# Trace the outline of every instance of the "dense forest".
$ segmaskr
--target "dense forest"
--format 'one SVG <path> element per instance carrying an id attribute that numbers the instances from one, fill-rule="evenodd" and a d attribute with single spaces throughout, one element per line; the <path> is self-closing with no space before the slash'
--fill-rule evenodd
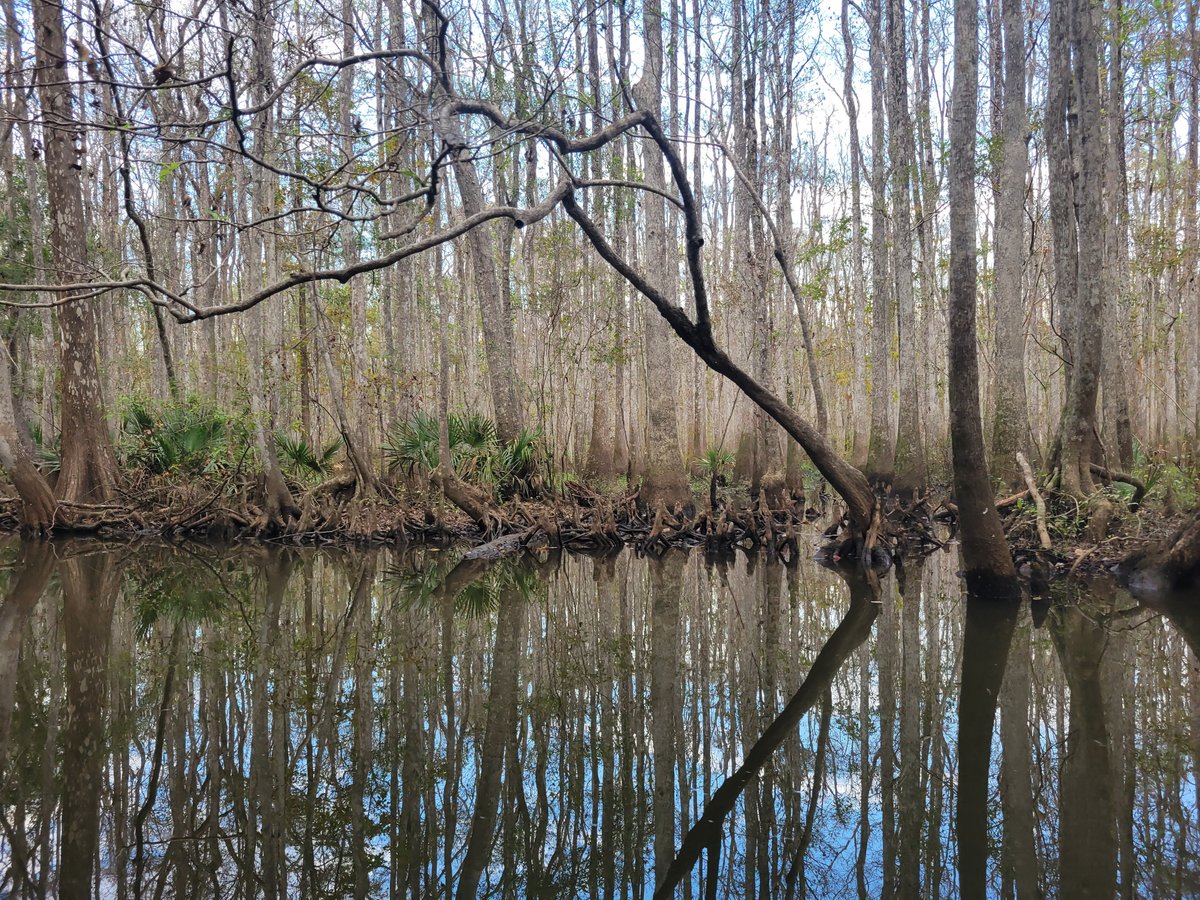
<path id="1" fill-rule="evenodd" d="M 5 27 L 0 136 L 0 897 L 697 897 L 1184 896 L 1200 887 L 1200 456 L 1200 0 L 289 0 L 2 0 Z"/>
<path id="2" fill-rule="evenodd" d="M 1175 511 L 1195 505 L 1194 445 L 1200 422 L 1199 210 L 1200 66 L 1196 0 L 955 3 L 647 0 L 640 4 L 343 0 L 339 8 L 308 2 L 6 2 L 0 298 L 7 357 L 0 370 L 0 459 L 16 490 L 10 516 L 28 529 L 216 526 L 304 534 L 412 529 L 383 513 L 432 488 L 491 534 L 543 521 L 521 504 L 555 497 L 595 509 L 614 490 L 653 519 L 652 536 L 705 507 L 711 529 L 734 484 L 765 517 L 827 484 L 840 497 L 849 539 L 867 550 L 909 510 L 951 483 L 970 569 L 1012 573 L 1003 533 L 995 510 L 1066 504 L 1094 542 L 1150 488 Z M 1195 566 L 1197 523 L 1186 521 L 1172 566 Z M 618 533 L 597 513 L 591 532 Z"/>

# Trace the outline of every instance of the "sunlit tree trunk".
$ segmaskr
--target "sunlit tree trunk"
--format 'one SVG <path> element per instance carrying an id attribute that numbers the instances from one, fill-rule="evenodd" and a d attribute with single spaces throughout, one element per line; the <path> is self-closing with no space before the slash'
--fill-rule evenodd
<path id="1" fill-rule="evenodd" d="M 885 0 L 888 55 L 887 106 L 890 127 L 891 211 L 894 231 L 893 264 L 899 344 L 899 414 L 895 455 L 894 490 L 903 497 L 911 497 L 924 491 L 927 474 L 921 416 L 919 340 L 917 335 L 913 277 L 913 241 L 912 218 L 913 163 L 912 116 L 909 108 L 905 0 Z"/>

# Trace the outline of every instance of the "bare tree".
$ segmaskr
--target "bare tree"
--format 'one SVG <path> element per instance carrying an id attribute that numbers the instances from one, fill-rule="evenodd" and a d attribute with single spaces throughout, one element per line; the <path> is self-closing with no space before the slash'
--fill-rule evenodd
<path id="1" fill-rule="evenodd" d="M 992 422 L 992 466 L 998 478 L 1009 487 L 1016 487 L 1022 480 L 1015 453 L 1029 451 L 1030 426 L 1026 387 L 1026 334 L 1023 280 L 1027 249 L 1025 199 L 1028 170 L 1028 123 L 1025 103 L 1026 57 L 1023 8 L 1020 0 L 1002 0 L 1004 78 L 1002 84 L 994 86 L 993 93 L 1002 88 L 999 186 L 996 216 L 995 260 L 995 318 L 996 378 L 995 407 Z"/>
<path id="2" fill-rule="evenodd" d="M 964 571 L 973 594 L 1016 597 L 1016 573 L 994 502 L 987 468 L 979 406 L 979 380 L 976 341 L 977 276 L 975 206 L 975 125 L 978 113 L 978 8 L 975 0 L 955 0 L 955 68 L 950 124 L 950 189 L 951 221 L 949 383 L 955 496 L 958 504 Z"/>
<path id="3" fill-rule="evenodd" d="M 82 140 L 82 126 L 76 117 L 61 6 L 51 0 L 36 0 L 32 3 L 37 64 L 37 90 L 42 112 L 41 121 L 44 141 L 51 245 L 59 284 L 87 282 L 92 274 L 89 265 L 77 139 Z M 117 467 L 102 400 L 96 346 L 97 332 L 96 307 L 86 289 L 63 294 L 66 301 L 56 308 L 61 371 L 67 375 L 63 386 L 61 470 L 56 487 L 61 499 L 76 502 L 103 502 L 109 498 L 117 478 Z M 27 507 L 42 504 L 36 493 L 24 499 Z"/>
<path id="4" fill-rule="evenodd" d="M 667 323 L 647 307 L 643 320 L 647 343 L 648 419 L 646 458 L 647 466 L 642 490 L 644 498 L 651 503 L 659 501 L 672 505 L 690 501 L 690 491 L 679 451 L 675 368 L 667 341 Z M 665 262 L 650 269 L 650 283 L 674 307 L 677 275 L 669 261 L 676 258 L 669 241 L 665 206 L 661 192 L 665 190 L 663 156 L 651 145 L 644 153 L 643 166 L 646 182 L 651 191 L 642 195 L 642 210 L 646 225 L 645 250 L 647 259 Z M 662 8 L 658 0 L 647 0 L 643 5 L 643 32 L 646 52 L 641 79 L 632 88 L 638 109 L 658 119 L 662 109 L 662 73 L 663 67 Z"/>

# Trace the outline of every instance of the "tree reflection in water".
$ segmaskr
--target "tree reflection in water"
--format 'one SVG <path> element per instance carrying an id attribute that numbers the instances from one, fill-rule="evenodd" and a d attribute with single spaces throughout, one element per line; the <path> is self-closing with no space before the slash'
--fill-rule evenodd
<path id="1" fill-rule="evenodd" d="M 1189 598 L 1134 600 L 1108 584 L 1059 586 L 1049 611 L 968 601 L 960 593 L 954 554 L 939 554 L 880 578 L 750 560 L 550 557 L 539 565 L 452 566 L 451 553 L 404 554 L 12 543 L 0 595 L 0 895 L 19 897 L 562 897 L 727 896 L 1186 895 L 1200 890 L 1196 797 L 1199 708 L 1195 654 L 1200 618 Z"/>

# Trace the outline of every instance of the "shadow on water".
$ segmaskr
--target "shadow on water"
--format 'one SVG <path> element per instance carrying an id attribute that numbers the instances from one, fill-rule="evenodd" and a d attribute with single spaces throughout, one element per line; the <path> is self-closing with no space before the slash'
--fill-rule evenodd
<path id="1" fill-rule="evenodd" d="M 0 897 L 219 897 L 853 897 L 1190 895 L 1200 890 L 1196 773 L 1200 769 L 1199 608 L 1191 597 L 1133 599 L 1109 582 L 1057 584 L 1047 604 L 1005 604 L 963 596 L 954 553 L 940 553 L 883 575 L 827 570 L 806 559 L 789 568 L 755 558 L 541 556 L 479 565 L 438 550 L 353 552 L 152 544 L 124 547 L 74 542 L 0 547 L 0 824 Z"/>

